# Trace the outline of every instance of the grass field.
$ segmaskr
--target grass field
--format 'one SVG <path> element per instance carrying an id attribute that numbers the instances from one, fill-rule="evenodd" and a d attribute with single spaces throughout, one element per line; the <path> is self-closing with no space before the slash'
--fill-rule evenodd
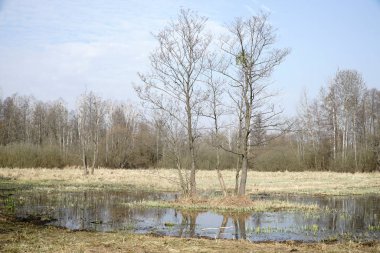
<path id="1" fill-rule="evenodd" d="M 90 175 L 84 176 L 79 168 L 49 169 L 29 168 L 31 169 L 0 168 L 0 177 L 12 179 L 16 182 L 36 184 L 41 187 L 54 185 L 55 188 L 63 190 L 65 189 L 74 190 L 77 188 L 88 187 L 94 189 L 107 187 L 124 188 L 132 186 L 141 189 L 157 191 L 174 191 L 178 190 L 177 181 L 177 175 L 175 170 L 168 169 L 130 170 L 123 170 L 99 169 L 95 171 L 95 175 Z M 380 173 L 353 173 L 317 172 L 263 172 L 249 171 L 247 185 L 247 193 L 257 194 L 264 193 L 318 194 L 335 195 L 370 194 L 380 194 Z M 197 182 L 197 188 L 200 190 L 219 190 L 219 185 L 215 171 L 198 171 L 196 176 Z M 222 173 L 227 186 L 230 190 L 234 188 L 234 171 L 230 171 L 224 170 Z"/>

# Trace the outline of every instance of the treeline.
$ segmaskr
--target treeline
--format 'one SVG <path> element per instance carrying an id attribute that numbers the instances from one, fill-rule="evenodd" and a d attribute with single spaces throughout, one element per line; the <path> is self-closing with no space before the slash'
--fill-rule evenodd
<path id="1" fill-rule="evenodd" d="M 196 170 L 201 169 L 215 169 L 223 192 L 227 194 L 220 169 L 235 169 L 235 194 L 245 195 L 248 169 L 271 171 L 285 170 L 292 171 L 311 170 L 352 171 L 369 171 L 380 170 L 380 93 L 377 89 L 368 90 L 361 75 L 356 70 L 339 70 L 327 86 L 322 88 L 319 96 L 310 101 L 305 94 L 301 102 L 298 115 L 293 119 L 284 119 L 271 98 L 275 95 L 268 89 L 273 71 L 284 61 L 291 49 L 275 47 L 276 33 L 264 12 L 248 18 L 237 18 L 218 34 L 210 34 L 206 28 L 208 19 L 190 10 L 181 9 L 176 20 L 172 20 L 155 35 L 157 46 L 151 53 L 149 59 L 150 66 L 145 73 L 139 73 L 139 84 L 134 87 L 137 95 L 144 104 L 144 111 L 135 105 L 107 101 L 91 92 L 80 95 L 75 110 L 69 110 L 64 101 L 43 102 L 30 97 L 13 95 L 0 101 L 0 167 L 61 167 L 75 165 L 84 168 L 84 174 L 93 173 L 96 167 L 126 168 L 170 167 L 177 170 L 180 186 L 183 192 L 190 195 L 196 194 Z"/>
<path id="2" fill-rule="evenodd" d="M 367 89 L 361 74 L 354 70 L 340 70 L 326 87 L 322 88 L 318 97 L 310 101 L 305 94 L 301 102 L 298 116 L 295 127 L 296 131 L 295 136 L 297 140 L 297 155 L 304 168 L 318 170 L 357 171 L 367 171 L 380 170 L 380 91 L 376 89 Z"/>
<path id="3" fill-rule="evenodd" d="M 170 141 L 164 131 L 163 119 L 148 121 L 136 107 L 129 104 L 107 101 L 91 92 L 79 96 L 76 110 L 69 110 L 65 102 L 61 100 L 50 102 L 40 101 L 30 96 L 20 96 L 16 94 L 0 101 L 0 167 L 46 167 L 83 166 L 91 168 L 101 167 L 122 168 L 172 167 L 174 163 L 170 154 L 165 152 L 168 147 Z M 199 166 L 204 169 L 212 169 L 215 162 L 207 157 L 213 152 L 206 137 L 204 137 L 199 152 L 201 159 Z M 229 155 L 227 154 L 222 159 L 222 168 L 230 168 Z"/>
<path id="4" fill-rule="evenodd" d="M 154 128 L 144 120 L 134 107 L 126 104 L 109 102 L 91 92 L 78 97 L 78 107 L 74 110 L 69 110 L 63 100 L 48 102 L 43 102 L 31 97 L 14 95 L 6 98 L 0 102 L 0 166 L 7 167 L 60 167 L 77 165 L 78 166 L 84 165 L 92 168 L 100 166 L 115 168 L 126 168 L 149 167 L 158 163 L 156 148 L 156 133 Z"/>
<path id="5" fill-rule="evenodd" d="M 76 166 L 124 168 L 175 167 L 177 162 L 170 149 L 173 144 L 165 126 L 165 120 L 157 115 L 149 121 L 135 105 L 107 101 L 91 92 L 79 97 L 76 110 L 69 110 L 64 101 L 42 102 L 30 96 L 19 96 L 15 94 L 0 101 L 0 167 L 53 167 Z M 380 164 L 380 91 L 376 89 L 367 89 L 359 73 L 351 70 L 337 71 L 336 76 L 327 87 L 322 88 L 318 98 L 311 99 L 304 95 L 299 107 L 299 114 L 293 121 L 291 129 L 280 136 L 265 129 L 257 119 L 251 139 L 251 147 L 254 151 L 250 161 L 250 167 L 256 170 L 267 171 L 301 171 L 305 170 L 356 171 L 370 171 L 379 170 Z M 199 169 L 214 169 L 216 164 L 215 147 L 211 136 L 206 128 L 199 138 L 197 152 Z M 232 150 L 237 144 L 238 134 L 233 127 L 226 127 L 219 135 L 221 142 Z M 220 154 L 220 169 L 234 169 L 237 165 L 236 155 L 223 150 Z M 182 152 L 184 166 L 190 161 L 186 154 L 186 149 L 183 143 L 178 152 Z"/>

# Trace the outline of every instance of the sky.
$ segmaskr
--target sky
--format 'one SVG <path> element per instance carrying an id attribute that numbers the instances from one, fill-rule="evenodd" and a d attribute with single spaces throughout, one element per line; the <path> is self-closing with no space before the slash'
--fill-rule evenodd
<path id="1" fill-rule="evenodd" d="M 192 0 L 167 0 L 161 1 L 143 0 L 0 0 L 0 95 L 2 99 L 15 93 L 22 95 L 32 95 L 39 100 L 52 101 L 61 98 L 65 100 L 70 108 L 75 108 L 76 100 L 79 95 L 91 90 L 105 99 L 139 103 L 132 83 L 139 84 L 137 72 L 145 72 L 149 65 L 149 54 L 157 45 L 153 35 L 165 26 L 170 20 L 175 19 L 180 8 L 189 8 L 209 18 L 209 31 L 220 31 L 237 17 L 249 17 L 263 11 L 270 13 L 270 22 L 276 29 L 278 40 L 274 47 L 291 49 L 291 53 L 281 65 L 274 72 L 270 89 L 278 92 L 277 102 L 281 104 L 287 115 L 295 115 L 301 96 L 305 90 L 313 97 L 317 96 L 321 86 L 327 85 L 338 69 L 356 69 L 362 74 L 368 88 L 380 88 L 380 0 L 291 0 L 285 1 L 235 0 Z"/>

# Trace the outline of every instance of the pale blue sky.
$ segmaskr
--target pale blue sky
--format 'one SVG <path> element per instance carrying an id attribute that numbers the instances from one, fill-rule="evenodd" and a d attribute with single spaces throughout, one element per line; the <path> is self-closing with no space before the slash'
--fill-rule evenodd
<path id="1" fill-rule="evenodd" d="M 320 87 L 330 80 L 337 69 L 353 68 L 362 73 L 368 87 L 380 88 L 380 0 L 341 0 L 309 1 L 301 0 L 277 1 L 241 0 L 235 1 L 222 0 L 203 1 L 103 0 L 0 0 L 0 94 L 3 98 L 16 92 L 21 95 L 33 95 L 37 98 L 47 101 L 62 97 L 73 109 L 77 96 L 86 90 L 91 90 L 105 98 L 134 102 L 138 101 L 132 87 L 133 82 L 138 82 L 137 72 L 145 70 L 148 64 L 148 54 L 156 45 L 151 33 L 156 33 L 170 18 L 175 18 L 180 7 L 190 8 L 209 18 L 211 30 L 218 31 L 237 16 L 248 17 L 261 9 L 271 13 L 270 21 L 278 30 L 278 47 L 289 47 L 293 51 L 273 75 L 273 89 L 280 90 L 280 100 L 288 115 L 294 115 L 303 90 L 307 89 L 312 96 L 316 95 Z"/>

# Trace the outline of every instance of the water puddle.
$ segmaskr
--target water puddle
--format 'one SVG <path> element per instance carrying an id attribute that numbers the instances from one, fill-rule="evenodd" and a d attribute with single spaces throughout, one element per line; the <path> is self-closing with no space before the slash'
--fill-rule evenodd
<path id="1" fill-rule="evenodd" d="M 185 237 L 201 237 L 235 239 L 247 239 L 251 241 L 276 241 L 295 240 L 308 242 L 326 240 L 380 240 L 380 196 L 326 197 L 318 197 L 286 195 L 274 196 L 254 196 L 254 198 L 277 199 L 294 202 L 309 203 L 315 203 L 321 207 L 321 211 L 312 213 L 294 212 L 262 212 L 242 215 L 234 214 L 229 215 L 212 212 L 191 212 L 157 208 L 131 208 L 121 204 L 133 201 L 146 200 L 169 199 L 176 198 L 174 193 L 125 192 L 112 191 L 94 192 L 88 191 L 82 192 L 40 192 L 18 191 L 12 197 L 12 202 L 6 201 L 0 201 L 3 208 L 11 208 L 16 217 L 23 220 L 35 220 L 37 224 L 45 224 L 67 228 L 73 230 L 112 231 L 130 231 L 136 233 L 152 233 L 162 235 Z"/>

